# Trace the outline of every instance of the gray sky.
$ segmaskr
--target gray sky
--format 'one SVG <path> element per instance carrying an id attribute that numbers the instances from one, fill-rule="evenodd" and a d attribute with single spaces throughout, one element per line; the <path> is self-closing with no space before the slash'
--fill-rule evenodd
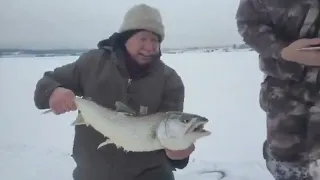
<path id="1" fill-rule="evenodd" d="M 237 31 L 235 20 L 235 15 L 239 0 L 176 0 L 172 1 L 152 0 L 0 0 L 0 48 L 88 48 L 94 48 L 99 40 L 109 37 L 113 32 L 117 31 L 121 23 L 125 13 L 132 5 L 140 3 L 146 3 L 160 9 L 166 29 L 166 37 L 163 43 L 162 47 L 179 47 L 200 46 L 221 45 L 237 43 L 241 43 L 242 41 Z"/>

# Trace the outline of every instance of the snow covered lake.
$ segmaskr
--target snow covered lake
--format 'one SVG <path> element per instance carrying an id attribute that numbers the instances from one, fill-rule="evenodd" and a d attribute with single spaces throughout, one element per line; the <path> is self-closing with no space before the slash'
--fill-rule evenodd
<path id="1" fill-rule="evenodd" d="M 198 113 L 209 118 L 210 122 L 208 126 L 212 133 L 210 137 L 204 138 L 197 142 L 195 151 L 192 155 L 189 165 L 185 169 L 175 172 L 176 180 L 219 180 L 221 175 L 207 172 L 214 170 L 221 170 L 226 172 L 226 177 L 222 180 L 274 180 L 266 169 L 262 154 L 262 144 L 265 138 L 265 114 L 260 110 L 258 98 L 260 86 L 263 76 L 259 70 L 257 53 L 251 51 L 247 52 L 224 52 L 202 53 L 198 52 L 178 54 L 164 54 L 162 59 L 179 73 L 184 81 L 186 89 L 185 111 Z M 46 70 L 51 70 L 56 67 L 74 61 L 77 57 L 29 58 L 0 58 L 0 119 L 1 123 L 0 130 L 0 180 L 33 180 L 37 179 L 50 180 L 72 180 L 72 171 L 75 165 L 71 156 L 74 131 L 70 124 L 75 119 L 75 112 L 57 116 L 50 114 L 43 115 L 33 104 L 33 95 L 36 83 Z"/>

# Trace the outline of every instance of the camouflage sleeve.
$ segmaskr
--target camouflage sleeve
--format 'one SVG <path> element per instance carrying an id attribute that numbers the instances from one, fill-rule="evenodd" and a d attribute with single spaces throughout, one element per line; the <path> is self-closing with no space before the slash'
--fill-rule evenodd
<path id="1" fill-rule="evenodd" d="M 76 95 L 80 95 L 82 91 L 80 82 L 81 76 L 81 72 L 85 62 L 88 58 L 88 53 L 83 53 L 77 60 L 72 63 L 67 64 L 60 67 L 55 68 L 53 71 L 46 71 L 41 79 L 37 82 L 36 87 L 34 93 L 34 102 L 37 108 L 40 109 L 48 109 L 49 107 L 49 99 L 52 92 L 58 87 L 63 87 L 72 90 Z"/>
<path id="2" fill-rule="evenodd" d="M 272 27 L 272 22 L 269 16 L 267 11 L 268 11 L 260 1 L 252 0 L 240 0 L 240 5 L 239 3 L 238 9 L 236 13 L 236 19 L 238 31 L 242 38 L 244 42 L 260 54 L 261 57 L 271 57 L 277 59 L 282 59 L 280 54 L 283 48 L 289 45 L 290 42 L 285 41 L 280 38 L 276 36 Z"/>
<path id="3" fill-rule="evenodd" d="M 168 111 L 183 111 L 184 105 L 185 92 L 185 88 L 181 78 L 177 73 L 175 70 L 171 69 L 170 74 L 169 76 L 168 74 L 168 78 L 164 88 L 164 94 L 161 105 L 159 109 L 159 111 L 163 112 Z"/>

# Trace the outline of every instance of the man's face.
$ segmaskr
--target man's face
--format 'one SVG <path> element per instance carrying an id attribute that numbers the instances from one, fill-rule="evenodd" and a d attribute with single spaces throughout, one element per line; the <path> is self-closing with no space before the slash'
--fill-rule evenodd
<path id="1" fill-rule="evenodd" d="M 158 36 L 151 32 L 147 31 L 141 31 L 137 33 L 136 33 L 127 40 L 126 46 L 128 53 L 140 64 L 145 64 L 150 62 L 152 57 L 152 55 L 159 53 L 160 47 L 160 43 L 158 37 Z"/>

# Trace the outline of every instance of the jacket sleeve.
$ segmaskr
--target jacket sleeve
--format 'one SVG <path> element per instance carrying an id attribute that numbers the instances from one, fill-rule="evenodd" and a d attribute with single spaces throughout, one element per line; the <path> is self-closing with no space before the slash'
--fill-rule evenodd
<path id="1" fill-rule="evenodd" d="M 185 88 L 182 80 L 175 70 L 171 69 L 170 68 L 170 73 L 167 80 L 165 87 L 165 89 L 162 103 L 160 107 L 159 111 L 165 112 L 166 111 L 183 111 L 184 107 L 185 92 Z M 173 160 L 168 158 L 174 170 L 178 169 L 182 169 L 186 167 L 189 161 L 189 157 L 186 158 L 181 160 Z"/>
<path id="2" fill-rule="evenodd" d="M 88 59 L 88 53 L 84 53 L 75 61 L 71 63 L 58 67 L 51 71 L 46 71 L 41 79 L 37 82 L 36 87 L 34 93 L 34 100 L 35 106 L 39 109 L 49 109 L 49 99 L 52 92 L 58 87 L 63 87 L 71 90 L 77 95 L 81 95 L 82 91 L 81 84 L 81 75 L 85 64 Z"/>
<path id="3" fill-rule="evenodd" d="M 181 78 L 174 69 L 170 69 L 170 73 L 167 77 L 166 83 L 164 88 L 164 92 L 162 102 L 159 109 L 160 112 L 173 111 L 183 111 L 184 107 L 185 89 L 184 85 Z"/>
<path id="4" fill-rule="evenodd" d="M 258 1 L 254 0 L 241 0 L 237 10 L 236 15 L 236 20 L 238 31 L 242 38 L 244 42 L 252 48 L 258 53 L 259 53 L 261 57 L 266 57 L 278 59 L 282 59 L 280 54 L 283 48 L 284 48 L 290 44 L 290 42 L 284 40 L 279 37 L 274 33 L 274 29 L 272 27 L 272 21 L 269 16 L 267 8 L 264 7 L 263 2 Z"/>

